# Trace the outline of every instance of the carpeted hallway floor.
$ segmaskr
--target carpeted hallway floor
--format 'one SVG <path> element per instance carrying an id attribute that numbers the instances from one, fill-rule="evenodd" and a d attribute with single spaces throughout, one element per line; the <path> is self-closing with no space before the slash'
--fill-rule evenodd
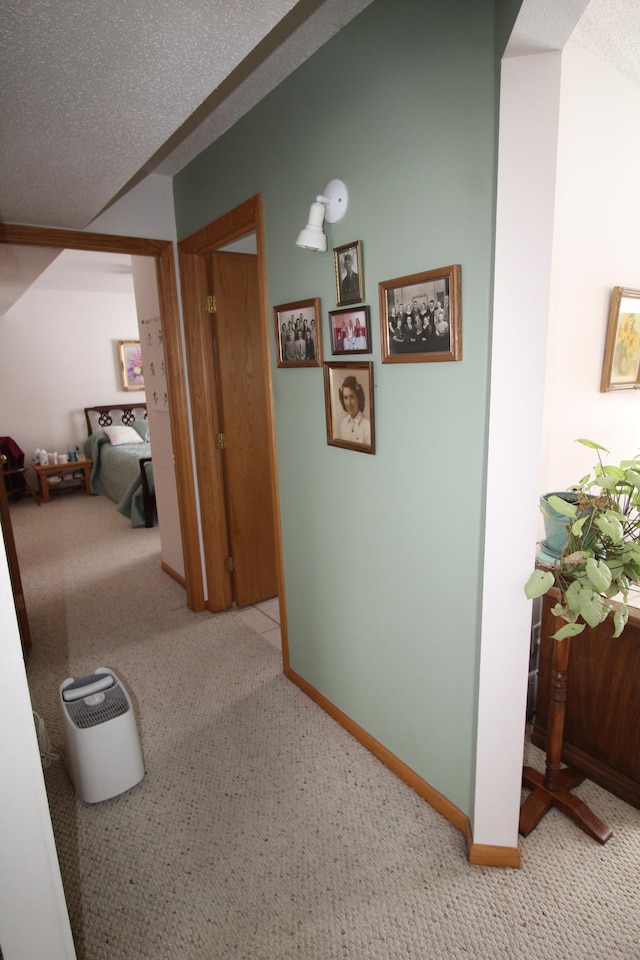
<path id="1" fill-rule="evenodd" d="M 34 709 L 43 717 L 54 745 L 59 744 L 58 688 L 63 678 L 91 673 L 99 664 L 113 668 L 126 684 L 137 708 L 147 772 L 143 782 L 119 797 L 92 806 L 77 800 L 60 761 L 46 767 L 45 776 L 77 953 L 81 960 L 397 960 L 640 960 L 640 812 L 587 781 L 579 790 L 615 832 L 603 848 L 553 810 L 523 845 L 523 867 L 520 871 L 469 867 L 463 837 L 282 676 L 279 652 L 236 613 L 195 615 L 186 609 L 183 589 L 161 571 L 158 530 L 131 529 L 106 498 L 66 494 L 39 508 L 24 499 L 11 509 L 34 645 L 27 664 Z M 540 753 L 527 745 L 530 758 L 539 765 Z"/>

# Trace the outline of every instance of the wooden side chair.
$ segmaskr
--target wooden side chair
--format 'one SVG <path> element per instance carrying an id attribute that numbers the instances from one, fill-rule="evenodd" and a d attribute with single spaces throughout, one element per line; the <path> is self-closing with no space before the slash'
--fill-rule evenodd
<path id="1" fill-rule="evenodd" d="M 0 463 L 8 499 L 16 496 L 20 497 L 28 492 L 40 507 L 40 500 L 28 477 L 28 468 L 24 466 L 24 453 L 15 441 L 10 437 L 0 437 Z"/>

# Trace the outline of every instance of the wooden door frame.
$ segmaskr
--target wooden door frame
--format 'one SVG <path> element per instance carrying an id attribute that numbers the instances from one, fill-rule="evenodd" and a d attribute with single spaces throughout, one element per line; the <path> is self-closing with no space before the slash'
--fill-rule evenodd
<path id="1" fill-rule="evenodd" d="M 0 536 L 4 542 L 7 558 L 12 592 L 22 647 L 23 655 L 27 655 L 32 645 L 28 615 L 25 604 L 18 558 L 15 542 L 7 492 L 5 484 L 5 478 L 2 474 L 2 468 L 0 464 Z M 21 495 L 28 495 L 27 490 Z"/>
<path id="2" fill-rule="evenodd" d="M 201 611 L 205 609 L 199 530 L 196 505 L 192 449 L 191 449 L 185 372 L 182 360 L 182 346 L 173 243 L 169 241 L 0 223 L 0 243 L 7 244 L 146 256 L 155 257 L 168 390 L 170 401 L 169 408 L 181 535 L 185 573 L 187 604 L 193 611 Z"/>
<path id="3" fill-rule="evenodd" d="M 268 366 L 269 461 L 273 498 L 274 533 L 283 654 L 286 650 L 286 623 L 280 516 L 277 476 L 272 382 L 262 201 L 261 195 L 257 194 L 224 215 L 178 243 L 186 350 L 194 436 L 196 471 L 198 481 L 209 610 L 215 612 L 232 607 L 231 579 L 222 573 L 229 546 L 222 471 L 221 452 L 215 444 L 218 432 L 215 370 L 210 328 L 210 315 L 205 312 L 205 298 L 209 293 L 205 258 L 217 250 L 250 233 L 256 233 L 258 281 L 263 352 Z"/>

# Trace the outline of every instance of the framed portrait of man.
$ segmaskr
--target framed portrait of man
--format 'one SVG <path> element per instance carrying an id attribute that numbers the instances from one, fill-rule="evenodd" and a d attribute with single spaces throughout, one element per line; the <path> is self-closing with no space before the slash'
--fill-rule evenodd
<path id="1" fill-rule="evenodd" d="M 337 306 L 360 302 L 364 299 L 363 265 L 362 246 L 361 241 L 356 241 L 333 249 L 336 287 Z"/>

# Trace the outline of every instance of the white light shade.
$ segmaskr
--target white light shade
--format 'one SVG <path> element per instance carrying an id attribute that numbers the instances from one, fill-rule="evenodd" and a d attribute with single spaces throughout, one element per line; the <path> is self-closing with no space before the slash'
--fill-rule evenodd
<path id="1" fill-rule="evenodd" d="M 321 202 L 316 202 L 311 204 L 307 226 L 301 231 L 296 241 L 296 245 L 304 249 L 320 252 L 326 252 L 327 248 L 327 239 L 323 230 L 323 225 L 325 214 L 325 205 Z"/>

